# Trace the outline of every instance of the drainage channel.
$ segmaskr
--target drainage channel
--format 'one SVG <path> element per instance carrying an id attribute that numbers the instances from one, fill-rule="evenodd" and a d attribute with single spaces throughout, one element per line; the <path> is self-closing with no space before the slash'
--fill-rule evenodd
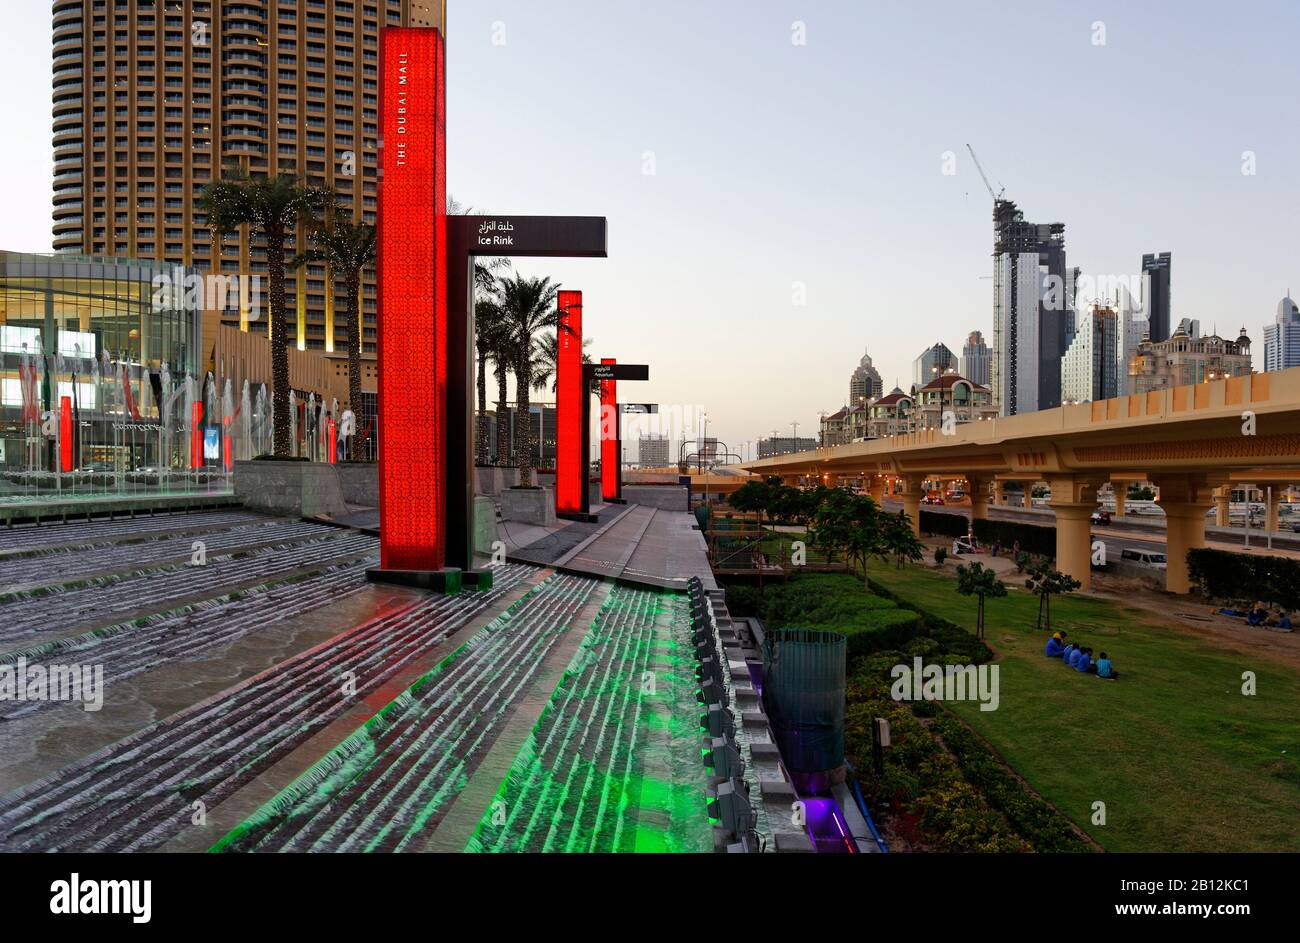
<path id="1" fill-rule="evenodd" d="M 478 852 L 711 851 L 712 836 L 703 787 L 695 678 L 689 662 L 689 614 L 684 597 L 615 586 L 464 850 Z"/>
<path id="2" fill-rule="evenodd" d="M 193 661 L 249 635 L 302 616 L 321 607 L 332 606 L 367 587 L 365 571 L 373 559 L 330 569 L 306 579 L 261 586 L 243 593 L 222 596 L 145 620 L 146 624 L 122 623 L 36 647 L 0 656 L 0 667 L 16 665 L 20 659 L 28 666 L 42 665 L 52 678 L 60 667 L 92 665 L 102 668 L 104 689 L 143 672 L 155 670 L 175 661 Z M 19 702 L 0 702 L 0 720 L 12 721 L 59 705 L 57 700 L 39 700 Z"/>
<path id="3" fill-rule="evenodd" d="M 69 587 L 53 587 L 11 594 L 0 606 L 0 645 L 43 634 L 73 631 L 79 624 L 88 627 L 119 621 L 139 612 L 146 615 L 174 608 L 179 600 L 227 594 L 233 586 L 261 584 L 278 574 L 348 561 L 352 558 L 374 555 L 378 542 L 371 536 L 321 527 L 318 539 L 235 554 L 210 557 L 204 566 L 172 565 L 141 569 L 134 572 L 90 579 Z"/>
<path id="4" fill-rule="evenodd" d="M 214 511 L 117 520 L 18 526 L 10 528 L 0 528 L 0 553 L 81 545 L 88 546 L 125 540 L 145 540 L 158 537 L 166 537 L 186 531 L 267 521 L 267 517 L 246 511 Z"/>
<path id="5" fill-rule="evenodd" d="M 129 571 L 164 562 L 187 562 L 192 557 L 195 541 L 201 541 L 205 555 L 233 549 L 272 545 L 283 545 L 323 534 L 320 525 L 300 522 L 276 522 L 247 525 L 212 533 L 161 538 L 147 542 L 51 551 L 37 555 L 7 560 L 2 564 L 5 585 L 30 587 L 71 581 L 93 574 L 106 574 L 110 571 Z"/>
<path id="6" fill-rule="evenodd" d="M 434 648 L 471 619 L 536 572 L 531 566 L 498 566 L 491 591 L 425 598 L 408 608 L 364 624 L 193 707 L 187 709 L 0 800 L 0 851 L 41 850 L 141 851 L 157 847 L 188 828 L 198 806 L 210 810 L 293 751 L 422 654 Z"/>
<path id="7" fill-rule="evenodd" d="M 214 851 L 400 852 L 420 849 L 478 766 L 516 704 L 531 685 L 543 661 L 598 586 L 595 580 L 566 576 L 555 576 L 479 632 L 321 761 L 214 846 Z"/>

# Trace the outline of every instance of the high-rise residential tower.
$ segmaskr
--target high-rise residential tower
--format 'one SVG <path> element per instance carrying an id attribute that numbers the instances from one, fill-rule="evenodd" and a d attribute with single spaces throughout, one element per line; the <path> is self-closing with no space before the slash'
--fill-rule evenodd
<path id="1" fill-rule="evenodd" d="M 1118 315 L 1114 308 L 1097 304 L 1091 304 L 1079 315 L 1073 339 L 1063 359 L 1061 368 L 1062 384 L 1061 398 L 1063 403 L 1080 403 L 1113 398 L 1118 395 L 1118 381 L 1119 357 L 1117 353 L 1120 324 Z"/>
<path id="2" fill-rule="evenodd" d="M 1275 322 L 1264 327 L 1264 371 L 1276 371 L 1300 366 L 1300 308 L 1288 295 L 1279 302 Z"/>
<path id="3" fill-rule="evenodd" d="M 913 369 L 913 384 L 919 388 L 924 386 L 937 376 L 952 372 L 956 372 L 958 368 L 958 358 L 947 346 L 941 343 L 937 343 L 923 352 L 914 360 Z"/>
<path id="4" fill-rule="evenodd" d="M 991 352 L 980 331 L 972 331 L 963 346 L 960 361 L 960 374 L 978 385 L 988 387 L 990 383 Z"/>
<path id="5" fill-rule="evenodd" d="M 216 243 L 196 202 L 204 186 L 234 164 L 252 175 L 288 175 L 338 191 L 340 212 L 357 222 L 374 220 L 377 175 L 378 33 L 384 25 L 406 25 L 416 0 L 56 0 L 53 7 L 54 249 L 63 253 L 126 257 L 194 266 L 211 274 L 266 276 L 266 249 L 245 231 Z M 335 287 L 325 265 L 309 265 L 288 274 L 289 318 L 297 348 L 343 351 L 347 345 L 341 315 L 335 324 Z M 376 306 L 373 276 L 363 286 L 363 351 L 374 351 Z M 247 299 L 222 312 L 221 322 L 257 331 L 268 331 L 268 317 L 251 322 Z M 306 243 L 300 226 L 287 247 L 290 257 Z"/>
<path id="6" fill-rule="evenodd" d="M 862 406 L 867 402 L 881 396 L 883 391 L 883 384 L 878 370 L 873 366 L 872 359 L 869 354 L 864 352 L 859 364 L 852 374 L 850 383 L 849 406 L 854 407 Z"/>
<path id="7" fill-rule="evenodd" d="M 1167 340 L 1171 335 L 1171 310 L 1170 299 L 1171 277 L 1171 252 L 1157 254 L 1145 254 L 1142 259 L 1143 277 L 1143 304 L 1148 322 L 1151 340 L 1156 343 Z"/>
<path id="8" fill-rule="evenodd" d="M 1027 222 L 1014 202 L 999 198 L 994 205 L 995 242 L 994 249 L 994 332 L 990 381 L 1000 415 L 1011 415 L 1054 407 L 1060 404 L 1061 360 L 1069 341 L 1073 320 L 1073 272 L 1066 269 L 1063 223 L 1037 224 Z"/>
<path id="9" fill-rule="evenodd" d="M 1129 394 L 1129 363 L 1148 331 L 1148 323 L 1145 318 L 1138 315 L 1133 297 L 1125 286 L 1119 285 L 1118 290 L 1117 312 L 1118 324 L 1116 347 L 1117 366 L 1116 377 L 1116 397 Z"/>

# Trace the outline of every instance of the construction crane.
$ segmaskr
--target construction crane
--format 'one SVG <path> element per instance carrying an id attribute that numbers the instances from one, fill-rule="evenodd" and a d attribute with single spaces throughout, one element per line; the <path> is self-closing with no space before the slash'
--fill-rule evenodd
<path id="1" fill-rule="evenodd" d="M 968 151 L 969 151 L 977 169 L 990 195 L 995 202 L 1001 201 L 1005 193 L 1005 188 L 999 183 L 999 190 L 995 193 L 988 177 L 978 159 L 971 145 L 967 144 Z"/>

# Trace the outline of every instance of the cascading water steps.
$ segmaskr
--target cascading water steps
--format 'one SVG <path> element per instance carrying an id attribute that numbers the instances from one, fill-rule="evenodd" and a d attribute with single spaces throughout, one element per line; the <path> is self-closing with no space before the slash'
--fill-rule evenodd
<path id="1" fill-rule="evenodd" d="M 16 592 L 0 601 L 0 651 L 29 646 L 32 639 L 66 636 L 134 617 L 145 617 L 176 607 L 183 600 L 196 601 L 255 586 L 279 576 L 376 556 L 378 541 L 368 535 L 315 525 L 303 525 L 317 530 L 304 532 L 288 543 L 249 551 L 208 556 L 204 565 L 175 564 L 155 565 L 64 586 L 52 586 L 30 592 Z"/>
<path id="2" fill-rule="evenodd" d="M 177 534 L 248 524 L 270 523 L 264 515 L 241 510 L 234 511 L 198 512 L 186 514 L 163 514 L 113 520 L 16 526 L 0 528 L 0 558 L 56 548 L 75 548 L 109 544 L 123 544 L 170 537 Z"/>
<path id="3" fill-rule="evenodd" d="M 700 738 L 695 678 L 689 657 L 689 618 L 683 597 L 615 586 L 548 705 L 466 846 L 466 851 L 597 852 L 624 851 L 708 851 L 711 847 L 710 829 L 700 779 Z"/>
<path id="4" fill-rule="evenodd" d="M 533 681 L 547 655 L 568 630 L 599 582 L 573 576 L 555 576 L 482 630 L 330 754 L 222 840 L 216 851 L 420 851 Z"/>
<path id="5" fill-rule="evenodd" d="M 201 811 L 212 809 L 358 704 L 417 659 L 433 650 L 472 619 L 534 577 L 535 568 L 523 566 L 497 567 L 491 591 L 443 597 L 421 597 L 409 607 L 363 624 L 246 681 L 0 799 L 0 850 L 70 850 L 133 851 L 153 849 L 186 831 Z"/>

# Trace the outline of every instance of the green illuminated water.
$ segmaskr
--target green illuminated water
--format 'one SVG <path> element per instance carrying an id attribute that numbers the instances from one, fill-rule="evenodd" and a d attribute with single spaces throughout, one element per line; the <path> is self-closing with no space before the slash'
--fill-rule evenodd
<path id="1" fill-rule="evenodd" d="M 712 850 L 712 839 L 705 801 L 694 662 L 682 654 L 689 651 L 689 614 L 684 598 L 643 590 L 614 587 L 466 847 L 466 851 L 671 852 Z"/>

